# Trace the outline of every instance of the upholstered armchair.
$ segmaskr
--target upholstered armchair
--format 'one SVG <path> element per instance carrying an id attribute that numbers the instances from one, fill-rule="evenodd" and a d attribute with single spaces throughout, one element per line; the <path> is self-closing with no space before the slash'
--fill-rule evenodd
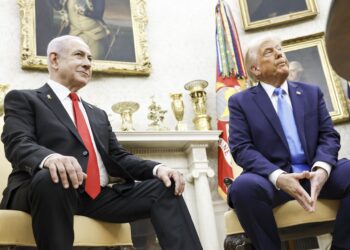
<path id="1" fill-rule="evenodd" d="M 305 238 L 316 236 L 332 232 L 333 227 L 339 203 L 339 200 L 330 200 L 320 199 L 317 203 L 315 212 L 307 212 L 294 200 L 277 207 L 273 210 L 276 222 L 279 230 L 280 236 L 282 241 L 288 241 Z M 226 238 L 224 244 L 224 250 L 249 250 L 253 248 L 248 238 L 247 238 L 234 210 L 231 209 L 225 213 L 224 217 L 225 223 L 225 230 Z"/>
<path id="2" fill-rule="evenodd" d="M 75 237 L 74 246 L 101 247 L 108 247 L 108 249 L 128 249 L 132 250 L 132 243 L 130 225 L 127 223 L 122 224 L 101 222 L 84 216 L 74 216 L 74 227 Z M 35 245 L 31 224 L 31 216 L 24 212 L 12 210 L 0 210 L 0 250 L 7 249 L 15 249 L 16 246 L 34 247 Z M 4 153 L 4 148 L 2 143 L 0 143 L 0 200 L 2 192 L 6 186 L 7 182 L 7 178 L 11 170 L 11 165 L 6 159 Z M 1 116 L 0 127 L 1 129 L 3 124 L 2 117 Z"/>

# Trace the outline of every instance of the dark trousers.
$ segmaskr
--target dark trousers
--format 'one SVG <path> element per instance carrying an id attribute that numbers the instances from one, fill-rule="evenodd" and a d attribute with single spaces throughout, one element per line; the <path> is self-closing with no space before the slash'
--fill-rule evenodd
<path id="1" fill-rule="evenodd" d="M 239 220 L 247 235 L 251 239 L 255 249 L 272 250 L 277 250 L 281 249 L 281 244 L 272 210 L 273 208 L 286 202 L 293 198 L 281 190 L 277 190 L 268 179 L 253 173 L 245 173 L 235 179 L 228 192 L 230 205 L 234 208 Z M 332 249 L 337 249 L 350 250 L 350 161 L 344 159 L 339 161 L 333 169 L 327 181 L 321 191 L 319 198 L 334 199 L 341 199 L 340 205 L 336 219 L 333 235 Z M 308 180 L 303 180 L 301 183 L 308 192 L 310 191 L 310 184 Z"/>
<path id="2" fill-rule="evenodd" d="M 119 223 L 128 222 L 145 218 L 150 218 L 158 237 L 162 249 L 167 250 L 198 250 L 202 249 L 199 239 L 186 205 L 182 196 L 179 197 L 174 195 L 174 187 L 166 188 L 162 182 L 158 179 L 153 179 L 136 183 L 133 188 L 121 194 L 108 187 L 102 188 L 101 193 L 93 200 L 81 189 L 76 190 L 72 188 L 64 189 L 61 183 L 56 184 L 52 182 L 48 170 L 44 169 L 38 172 L 31 181 L 26 184 L 21 186 L 16 192 L 10 204 L 10 208 L 29 212 L 32 216 L 32 226 L 36 242 L 39 250 L 70 250 L 74 241 L 73 220 L 73 215 L 82 215 L 103 221 Z"/>

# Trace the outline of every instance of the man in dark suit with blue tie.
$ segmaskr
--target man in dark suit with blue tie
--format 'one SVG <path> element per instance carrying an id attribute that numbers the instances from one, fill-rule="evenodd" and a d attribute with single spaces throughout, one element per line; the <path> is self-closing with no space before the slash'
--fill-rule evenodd
<path id="1" fill-rule="evenodd" d="M 243 173 L 233 182 L 228 191 L 228 201 L 230 206 L 234 208 L 242 226 L 256 249 L 273 250 L 281 249 L 281 244 L 272 210 L 276 206 L 293 199 L 297 200 L 304 209 L 311 212 L 317 210 L 316 203 L 318 198 L 341 199 L 333 234 L 332 249 L 350 249 L 350 161 L 346 159 L 338 160 L 338 152 L 340 148 L 340 136 L 333 127 L 332 121 L 323 99 L 323 95 L 318 87 L 303 83 L 286 81 L 289 71 L 288 61 L 283 53 L 280 39 L 271 37 L 265 37 L 257 40 L 248 47 L 245 60 L 247 70 L 250 77 L 253 81 L 258 82 L 257 86 L 250 88 L 231 97 L 229 101 L 230 119 L 229 141 L 231 152 L 237 164 L 244 169 Z"/>
<path id="2" fill-rule="evenodd" d="M 53 39 L 48 46 L 48 65 L 50 78 L 47 84 L 35 90 L 14 90 L 8 93 L 4 101 L 5 123 L 1 138 L 4 143 L 6 156 L 13 168 L 0 205 L 0 209 L 15 209 L 31 213 L 34 236 L 39 250 L 71 250 L 74 241 L 73 222 L 73 215 L 82 215 L 108 222 L 127 222 L 150 217 L 163 250 L 203 250 L 182 195 L 185 183 L 183 176 L 177 171 L 155 161 L 141 159 L 126 151 L 119 143 L 104 111 L 82 100 L 77 92 L 89 82 L 92 73 L 91 64 L 92 56 L 88 46 L 81 38 L 73 36 L 63 36 Z M 122 181 L 112 187 L 108 186 L 108 176 L 117 177 Z"/>

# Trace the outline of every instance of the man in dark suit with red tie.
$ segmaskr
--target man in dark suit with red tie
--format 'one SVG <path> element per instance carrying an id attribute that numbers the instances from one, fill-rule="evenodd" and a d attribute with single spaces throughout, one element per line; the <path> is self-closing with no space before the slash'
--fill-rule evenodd
<path id="1" fill-rule="evenodd" d="M 31 214 L 35 239 L 39 250 L 70 250 L 74 241 L 73 225 L 73 216 L 77 214 L 109 222 L 127 222 L 145 218 L 150 218 L 158 237 L 162 249 L 185 250 L 202 250 L 201 245 L 182 195 L 185 183 L 184 179 L 180 173 L 157 162 L 141 159 L 124 150 L 118 142 L 104 111 L 83 101 L 76 92 L 86 85 L 91 77 L 91 51 L 82 39 L 72 36 L 64 36 L 53 39 L 48 46 L 48 65 L 50 78 L 47 84 L 37 90 L 14 90 L 8 93 L 5 99 L 5 123 L 1 139 L 4 143 L 6 156 L 12 165 L 13 169 L 1 203 L 1 208 L 22 210 Z M 124 182 L 108 188 L 108 176 L 120 177 Z"/>
<path id="2" fill-rule="evenodd" d="M 318 87 L 303 83 L 286 81 L 289 72 L 288 61 L 283 52 L 280 39 L 271 37 L 264 37 L 257 40 L 248 47 L 245 60 L 247 70 L 251 79 L 259 84 L 231 97 L 229 101 L 230 119 L 229 141 L 231 152 L 237 164 L 244 169 L 243 173 L 235 179 L 228 191 L 228 201 L 230 206 L 234 208 L 242 226 L 256 249 L 281 250 L 281 244 L 272 210 L 274 207 L 295 198 L 305 210 L 311 212 L 317 210 L 316 203 L 318 197 L 341 200 L 334 228 L 332 249 L 350 249 L 350 161 L 346 159 L 338 160 L 338 152 L 340 148 L 340 136 L 333 127 L 331 118 L 324 102 L 323 95 Z"/>

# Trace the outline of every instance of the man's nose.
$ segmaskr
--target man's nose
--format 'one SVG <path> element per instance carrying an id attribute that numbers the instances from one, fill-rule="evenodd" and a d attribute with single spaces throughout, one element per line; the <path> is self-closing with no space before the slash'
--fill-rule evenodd
<path id="1" fill-rule="evenodd" d="M 275 57 L 278 58 L 282 57 L 283 56 L 283 52 L 281 50 L 277 49 L 275 49 Z"/>
<path id="2" fill-rule="evenodd" d="M 85 58 L 83 62 L 83 66 L 86 68 L 91 68 L 91 61 L 87 58 Z"/>

